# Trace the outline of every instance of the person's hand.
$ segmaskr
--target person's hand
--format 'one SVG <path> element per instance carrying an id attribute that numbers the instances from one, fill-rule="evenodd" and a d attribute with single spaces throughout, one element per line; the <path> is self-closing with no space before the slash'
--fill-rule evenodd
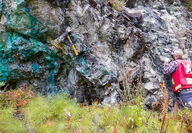
<path id="1" fill-rule="evenodd" d="M 161 56 L 160 59 L 162 62 L 167 62 L 167 63 L 171 61 L 168 57 Z"/>
<path id="2" fill-rule="evenodd" d="M 170 62 L 171 60 L 170 59 L 166 57 L 164 60 L 164 62 Z"/>

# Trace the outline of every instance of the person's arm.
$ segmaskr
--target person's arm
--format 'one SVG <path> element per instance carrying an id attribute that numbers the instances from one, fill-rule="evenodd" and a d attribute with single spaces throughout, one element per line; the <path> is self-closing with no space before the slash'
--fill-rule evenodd
<path id="1" fill-rule="evenodd" d="M 169 62 L 165 62 L 163 65 L 163 74 L 167 74 L 165 75 L 171 74 L 176 71 L 177 67 L 178 67 L 178 63 L 176 61 L 173 61 Z"/>

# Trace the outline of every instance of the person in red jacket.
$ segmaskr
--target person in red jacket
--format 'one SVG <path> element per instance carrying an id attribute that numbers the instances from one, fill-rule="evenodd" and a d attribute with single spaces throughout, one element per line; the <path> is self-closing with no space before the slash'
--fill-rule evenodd
<path id="1" fill-rule="evenodd" d="M 172 89 L 173 93 L 175 93 L 181 100 L 184 106 L 188 107 L 192 112 L 192 66 L 191 62 L 183 59 L 183 53 L 181 49 L 176 48 L 176 49 L 173 50 L 173 52 L 172 56 L 174 60 L 173 61 L 165 60 L 165 62 L 163 65 L 163 73 L 168 75 L 169 74 L 171 75 L 172 85 L 173 83 Z"/>

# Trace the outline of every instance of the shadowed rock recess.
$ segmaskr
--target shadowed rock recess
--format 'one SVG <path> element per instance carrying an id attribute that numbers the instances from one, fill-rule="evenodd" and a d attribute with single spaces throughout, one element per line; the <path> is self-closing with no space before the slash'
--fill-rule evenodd
<path id="1" fill-rule="evenodd" d="M 121 98 L 122 91 L 124 91 L 123 80 L 126 74 L 130 91 L 132 92 L 139 88 L 144 88 L 146 97 L 145 100 L 146 106 L 150 108 L 153 103 L 161 99 L 162 91 L 159 82 L 165 80 L 169 90 L 169 96 L 172 97 L 169 77 L 163 77 L 161 73 L 163 57 L 171 58 L 171 50 L 175 47 L 180 47 L 184 52 L 186 58 L 192 59 L 192 40 L 191 21 L 190 16 L 179 0 L 155 0 L 151 1 L 147 0 L 129 0 L 121 10 L 115 10 L 107 0 L 0 0 L 0 82 L 4 82 L 11 88 L 16 87 L 23 82 L 33 86 L 36 91 L 45 94 L 49 93 L 53 94 L 60 91 L 64 91 L 72 96 L 79 102 L 87 102 L 91 104 L 92 101 L 97 100 L 104 104 L 109 104 L 118 103 Z M 69 35 L 79 55 L 75 55 L 67 35 Z M 174 102 L 170 98 L 170 106 Z"/>

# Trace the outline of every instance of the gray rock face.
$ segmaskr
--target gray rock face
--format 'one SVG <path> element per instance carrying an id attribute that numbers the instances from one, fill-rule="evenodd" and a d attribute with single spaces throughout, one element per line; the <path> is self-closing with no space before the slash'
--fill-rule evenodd
<path id="1" fill-rule="evenodd" d="M 161 70 L 164 57 L 172 58 L 170 54 L 173 47 L 180 47 L 184 52 L 186 58 L 192 59 L 192 47 L 191 20 L 188 13 L 178 0 L 168 1 L 145 1 L 141 0 L 135 1 L 129 0 L 125 8 L 119 11 L 113 9 L 110 5 L 107 0 L 55 0 L 33 0 L 29 1 L 21 0 L 10 0 L 0 1 L 0 10 L 1 14 L 0 31 L 0 82 L 5 82 L 11 86 L 16 86 L 23 82 L 34 85 L 35 90 L 45 93 L 54 93 L 63 90 L 72 96 L 79 102 L 88 102 L 90 105 L 92 101 L 97 100 L 104 104 L 114 104 L 120 102 L 120 95 L 124 89 L 128 88 L 134 91 L 135 87 L 140 83 L 146 91 L 146 105 L 149 107 L 162 96 L 159 81 L 165 80 L 171 96 L 171 89 L 170 82 L 168 77 L 163 78 Z M 125 77 L 127 77 L 127 85 L 132 84 L 132 86 L 126 87 L 121 85 Z M 69 40 L 69 37 L 72 41 L 78 54 L 76 55 Z M 135 80 L 140 78 L 139 82 Z"/>

